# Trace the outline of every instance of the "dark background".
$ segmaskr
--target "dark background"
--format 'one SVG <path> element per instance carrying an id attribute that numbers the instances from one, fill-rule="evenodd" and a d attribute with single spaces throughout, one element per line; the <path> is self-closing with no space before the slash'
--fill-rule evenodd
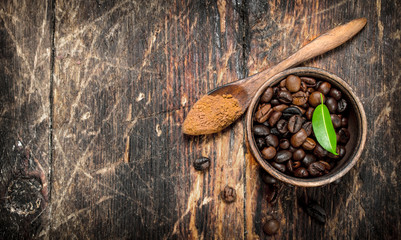
<path id="1" fill-rule="evenodd" d="M 400 134 L 401 21 L 399 15 L 401 8 L 399 1 L 330 0 L 314 1 L 269 1 L 255 0 L 233 1 L 169 1 L 159 0 L 137 1 L 77 1 L 50 0 L 46 1 L 0 1 L 0 239 L 27 239 L 31 238 L 70 239 L 266 239 L 261 227 L 270 213 L 281 222 L 281 230 L 271 239 L 401 239 Z M 337 49 L 304 63 L 303 66 L 318 67 L 336 74 L 347 81 L 362 101 L 368 119 L 368 137 L 365 149 L 358 163 L 339 183 L 311 189 L 283 185 L 276 204 L 268 206 L 264 185 L 259 176 L 259 166 L 246 147 L 243 118 L 219 134 L 189 138 L 181 133 L 181 125 L 191 106 L 206 92 L 231 81 L 254 74 L 277 63 L 328 29 L 360 17 L 367 17 L 368 23 L 361 33 Z M 297 199 L 304 194 L 318 202 L 327 212 L 327 221 L 324 226 L 310 218 L 299 206 Z M 238 199 L 232 204 L 223 203 L 218 193 L 227 185 L 235 187 Z M 205 173 L 196 172 L 191 165 L 193 160 L 204 155 L 211 159 L 211 168 Z"/>

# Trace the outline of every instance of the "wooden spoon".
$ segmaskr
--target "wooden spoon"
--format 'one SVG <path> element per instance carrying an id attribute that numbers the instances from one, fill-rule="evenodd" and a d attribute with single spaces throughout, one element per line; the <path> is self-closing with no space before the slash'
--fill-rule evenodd
<path id="1" fill-rule="evenodd" d="M 237 120 L 246 110 L 250 103 L 253 96 L 263 83 L 278 73 L 297 65 L 307 60 L 322 54 L 333 49 L 347 41 L 360 31 L 366 24 L 366 18 L 359 18 L 330 30 L 303 47 L 292 55 L 278 64 L 257 74 L 222 86 L 213 90 L 196 102 L 188 114 L 183 124 L 183 133 L 190 135 L 199 135 L 215 133 L 222 130 Z"/>

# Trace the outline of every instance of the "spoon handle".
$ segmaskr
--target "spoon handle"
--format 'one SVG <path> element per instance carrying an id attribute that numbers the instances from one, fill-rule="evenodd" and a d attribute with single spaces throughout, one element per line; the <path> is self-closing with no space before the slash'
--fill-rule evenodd
<path id="1" fill-rule="evenodd" d="M 361 30 L 365 26 L 367 21 L 366 18 L 360 18 L 349 22 L 343 25 L 336 27 L 332 29 L 315 39 L 281 62 L 273 67 L 265 70 L 249 78 L 254 78 L 254 80 L 247 81 L 248 85 L 248 89 L 251 89 L 253 86 L 256 89 L 268 79 L 280 72 L 314 57 L 318 56 L 335 48 L 342 44 L 351 38 Z"/>

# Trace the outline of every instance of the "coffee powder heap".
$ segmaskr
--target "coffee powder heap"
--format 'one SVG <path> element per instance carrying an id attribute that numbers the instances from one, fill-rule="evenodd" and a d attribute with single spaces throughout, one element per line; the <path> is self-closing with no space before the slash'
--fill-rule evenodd
<path id="1" fill-rule="evenodd" d="M 242 114 L 242 110 L 237 99 L 233 98 L 230 94 L 225 95 L 218 95 L 214 96 L 208 95 L 203 96 L 200 100 L 196 102 L 186 118 L 183 124 L 183 133 L 190 135 L 197 135 L 210 134 L 218 132 L 222 130 L 229 125 Z"/>

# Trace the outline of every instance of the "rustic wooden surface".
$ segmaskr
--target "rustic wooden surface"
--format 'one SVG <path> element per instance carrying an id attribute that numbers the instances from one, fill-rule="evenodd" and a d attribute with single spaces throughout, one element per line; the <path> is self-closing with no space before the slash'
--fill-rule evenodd
<path id="1" fill-rule="evenodd" d="M 2 1 L 0 9 L 0 239 L 87 239 L 394 239 L 401 238 L 401 203 L 399 139 L 400 133 L 401 21 L 398 15 L 401 9 L 399 1 L 263 1 L 259 0 L 217 1 L 107 1 L 50 0 L 46 1 Z M 368 23 L 364 30 L 348 43 L 302 65 L 323 68 L 347 80 L 364 104 L 369 126 L 367 145 L 358 164 L 339 183 L 317 188 L 305 189 L 282 184 L 276 205 L 267 205 L 265 187 L 259 176 L 260 168 L 246 147 L 243 118 L 221 133 L 208 136 L 188 137 L 181 134 L 181 124 L 193 103 L 211 89 L 239 78 L 251 75 L 273 65 L 328 29 L 358 17 L 367 17 Z M 306 195 L 326 209 L 328 219 L 325 225 L 319 224 L 300 209 L 298 199 Z M 277 235 L 268 238 L 261 229 L 268 214 L 280 220 L 281 228 Z M 211 158 L 211 167 L 205 174 L 194 171 L 192 161 L 201 156 Z M 230 204 L 223 203 L 219 194 L 227 184 L 237 191 L 237 200 Z"/>

